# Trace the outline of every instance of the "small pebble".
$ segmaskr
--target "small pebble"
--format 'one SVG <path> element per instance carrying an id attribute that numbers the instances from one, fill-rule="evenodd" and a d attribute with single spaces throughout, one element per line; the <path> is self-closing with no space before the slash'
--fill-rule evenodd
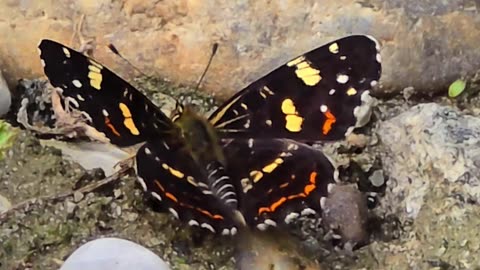
<path id="1" fill-rule="evenodd" d="M 129 270 L 133 269 L 140 270 L 169 270 L 170 268 L 165 262 L 152 252 L 144 247 L 127 240 L 116 238 L 102 238 L 88 242 L 77 249 L 69 256 L 60 269 L 61 270 L 103 270 L 107 269 L 124 270 Z"/>
<path id="2" fill-rule="evenodd" d="M 372 173 L 372 174 L 369 178 L 370 181 L 372 185 L 376 187 L 380 187 L 385 183 L 384 178 L 383 171 L 381 170 L 377 170 Z"/>
<path id="3" fill-rule="evenodd" d="M 5 80 L 0 70 L 0 118 L 4 115 L 9 111 L 11 103 L 11 93 Z"/>
<path id="4" fill-rule="evenodd" d="M 0 213 L 1 213 L 11 208 L 12 205 L 11 205 L 10 201 L 6 198 L 4 196 L 0 195 Z"/>

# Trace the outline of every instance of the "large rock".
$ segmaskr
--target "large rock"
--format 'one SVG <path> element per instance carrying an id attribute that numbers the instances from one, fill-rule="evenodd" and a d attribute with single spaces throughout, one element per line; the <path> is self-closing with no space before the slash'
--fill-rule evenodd
<path id="1" fill-rule="evenodd" d="M 371 254 L 375 254 L 376 265 L 388 265 L 392 269 L 404 269 L 408 265 L 413 269 L 430 269 L 435 266 L 443 266 L 449 269 L 473 269 L 480 264 L 480 256 L 471 256 L 480 250 L 480 234 L 478 230 L 480 223 L 480 210 L 478 206 L 480 199 L 480 118 L 463 114 L 453 108 L 431 103 L 416 106 L 397 116 L 382 123 L 377 131 L 386 151 L 383 161 L 384 168 L 389 178 L 385 196 L 381 201 L 381 209 L 387 215 L 394 215 L 399 218 L 402 234 L 398 240 L 390 242 L 378 242 L 370 245 L 364 260 L 370 261 Z M 362 265 L 368 269 L 373 269 L 371 265 Z"/>
<path id="2" fill-rule="evenodd" d="M 135 0 L 113 1 L 13 1 L 0 1 L 2 44 L 0 48 L 0 62 L 4 63 L 5 73 L 11 84 L 21 77 L 41 76 L 42 70 L 34 49 L 42 38 L 51 38 L 79 49 L 87 40 L 95 40 L 94 56 L 127 78 L 131 77 L 134 70 L 106 49 L 106 43 L 114 43 L 125 57 L 147 73 L 164 76 L 178 83 L 194 84 L 204 69 L 213 43 L 218 41 L 220 48 L 205 81 L 205 88 L 224 97 L 230 95 L 291 58 L 331 40 L 353 33 L 371 34 L 383 44 L 382 54 L 384 70 L 381 87 L 376 93 L 397 91 L 409 86 L 426 91 L 441 90 L 453 80 L 461 76 L 474 76 L 480 65 L 480 18 L 476 1 L 422 1 L 374 0 L 355 2 L 345 0 L 331 1 L 267 1 L 183 0 L 149 1 Z"/>

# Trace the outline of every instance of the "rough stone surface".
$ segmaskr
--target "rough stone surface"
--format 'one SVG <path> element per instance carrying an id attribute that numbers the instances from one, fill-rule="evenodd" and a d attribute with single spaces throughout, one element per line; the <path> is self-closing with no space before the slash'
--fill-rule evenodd
<path id="1" fill-rule="evenodd" d="M 431 192 L 433 187 L 444 184 L 449 184 L 457 186 L 458 190 L 455 195 L 480 202 L 480 118 L 472 116 L 464 115 L 450 107 L 444 107 L 433 103 L 417 106 L 381 124 L 378 134 L 383 142 L 388 148 L 388 154 L 384 163 L 390 177 L 388 184 L 389 190 L 386 202 L 391 207 L 398 208 L 393 212 L 398 213 L 405 218 L 416 218 L 424 205 L 426 196 Z"/>
<path id="2" fill-rule="evenodd" d="M 416 269 L 430 269 L 435 266 L 444 269 L 474 269 L 480 265 L 479 256 L 470 256 L 477 253 L 480 247 L 478 226 L 480 226 L 480 211 L 478 204 L 480 197 L 480 151 L 480 118 L 464 114 L 453 108 L 432 103 L 415 106 L 397 116 L 383 122 L 377 131 L 386 149 L 386 154 L 383 161 L 385 171 L 389 176 L 386 193 L 381 202 L 384 215 L 394 215 L 398 217 L 403 232 L 398 240 L 390 242 L 377 242 L 369 246 L 369 249 L 381 266 L 387 264 L 394 269 L 402 269 L 407 265 Z"/>
<path id="3" fill-rule="evenodd" d="M 90 48 L 96 58 L 129 79 L 134 70 L 107 49 L 106 44 L 113 43 L 124 56 L 146 73 L 160 75 L 178 83 L 194 84 L 204 69 L 213 43 L 218 42 L 220 47 L 206 78 L 204 86 L 209 91 L 225 98 L 295 56 L 337 38 L 350 34 L 369 34 L 375 37 L 382 43 L 383 75 L 378 93 L 398 91 L 408 86 L 425 91 L 446 89 L 449 83 L 461 76 L 472 78 L 477 72 L 480 65 L 480 21 L 478 1 L 470 0 L 442 1 L 426 1 L 370 0 L 355 2 L 345 0 L 331 1 L 272 1 L 178 0 L 156 1 L 129 0 L 117 1 L 64 0 L 59 1 L 0 1 L 0 30 L 3 42 L 0 48 L 0 62 L 4 63 L 5 74 L 11 85 L 20 78 L 38 76 L 42 74 L 40 63 L 36 54 L 36 46 L 42 38 L 54 39 L 76 48 Z"/>
<path id="4" fill-rule="evenodd" d="M 325 201 L 325 210 L 322 216 L 325 227 L 336 230 L 340 234 L 342 242 L 354 244 L 361 243 L 365 243 L 368 238 L 368 234 L 365 227 L 368 214 L 366 203 L 366 200 L 361 192 L 360 193 L 356 187 L 344 185 L 346 186 L 335 186 Z"/>

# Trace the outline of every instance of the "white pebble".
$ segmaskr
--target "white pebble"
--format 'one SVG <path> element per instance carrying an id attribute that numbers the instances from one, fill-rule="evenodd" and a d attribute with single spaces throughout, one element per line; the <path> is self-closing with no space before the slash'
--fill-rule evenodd
<path id="1" fill-rule="evenodd" d="M 106 269 L 127 270 L 135 269 L 142 270 L 169 270 L 170 268 L 165 262 L 152 252 L 144 247 L 127 240 L 116 238 L 102 238 L 88 242 L 77 249 L 69 256 L 60 269 L 61 270 L 102 270 Z"/>

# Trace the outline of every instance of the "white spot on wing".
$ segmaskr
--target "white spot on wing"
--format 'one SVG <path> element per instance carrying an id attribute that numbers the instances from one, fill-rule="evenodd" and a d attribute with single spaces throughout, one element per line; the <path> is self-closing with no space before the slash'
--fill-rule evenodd
<path id="1" fill-rule="evenodd" d="M 293 213 L 290 213 L 285 217 L 284 222 L 287 224 L 291 223 L 291 222 L 299 217 L 299 214 L 295 212 L 291 212 Z"/>
<path id="2" fill-rule="evenodd" d="M 313 215 L 316 213 L 313 209 L 309 208 L 306 208 L 302 210 L 301 213 L 302 216 Z"/>
<path id="3" fill-rule="evenodd" d="M 373 36 L 367 35 L 366 36 L 366 37 L 373 41 L 375 43 L 375 47 L 377 51 L 380 51 L 380 44 L 377 39 L 376 40 Z"/>
<path id="4" fill-rule="evenodd" d="M 331 95 L 335 94 L 336 90 L 335 89 L 331 89 L 329 92 L 329 95 Z"/>
<path id="5" fill-rule="evenodd" d="M 322 209 L 325 209 L 326 207 L 326 197 L 321 197 L 320 200 L 320 205 Z"/>
<path id="6" fill-rule="evenodd" d="M 141 185 L 143 190 L 146 191 L 147 191 L 147 187 L 145 182 L 143 178 L 139 176 L 138 175 L 137 180 Z"/>
<path id="7" fill-rule="evenodd" d="M 258 225 L 256 226 L 258 230 L 263 231 L 265 231 L 268 227 L 269 226 L 264 223 L 258 223 L 260 224 L 256 224 Z"/>
<path id="8" fill-rule="evenodd" d="M 342 74 L 338 74 L 336 79 L 338 83 L 343 84 L 347 83 L 349 79 L 348 75 Z"/>
<path id="9" fill-rule="evenodd" d="M 76 80 L 76 79 L 72 81 L 72 83 L 75 87 L 80 88 L 82 87 L 82 83 L 78 80 Z"/>
<path id="10" fill-rule="evenodd" d="M 199 226 L 199 224 L 195 219 L 194 221 L 193 219 L 189 221 L 188 224 L 190 226 Z"/>
<path id="11" fill-rule="evenodd" d="M 175 218 L 179 219 L 179 217 L 178 213 L 175 209 L 171 208 L 169 208 L 169 210 Z"/>
<path id="12" fill-rule="evenodd" d="M 147 147 L 145 147 L 144 150 L 145 154 L 150 155 L 151 155 L 151 152 L 149 148 Z"/>
<path id="13" fill-rule="evenodd" d="M 266 219 L 265 218 L 264 223 L 270 226 L 275 227 L 277 226 L 277 223 L 274 221 L 270 219 Z"/>
<path id="14" fill-rule="evenodd" d="M 327 188 L 328 193 L 331 193 L 333 189 L 335 186 L 335 184 L 329 184 L 328 183 Z"/>
<path id="15" fill-rule="evenodd" d="M 328 111 L 328 107 L 325 105 L 321 105 L 320 107 L 320 111 L 324 113 Z"/>
<path id="16" fill-rule="evenodd" d="M 212 233 L 215 233 L 215 231 L 213 227 L 209 224 L 205 223 L 202 223 L 200 227 L 210 230 Z"/>
<path id="17" fill-rule="evenodd" d="M 159 201 L 162 201 L 162 199 L 160 195 L 155 192 L 151 192 L 151 195 Z"/>
<path id="18" fill-rule="evenodd" d="M 67 58 L 70 58 L 71 56 L 70 52 L 67 48 L 63 47 L 62 49 L 64 54 Z"/>
<path id="19" fill-rule="evenodd" d="M 109 116 L 108 112 L 104 109 L 103 108 L 102 113 L 105 117 L 108 117 Z"/>

